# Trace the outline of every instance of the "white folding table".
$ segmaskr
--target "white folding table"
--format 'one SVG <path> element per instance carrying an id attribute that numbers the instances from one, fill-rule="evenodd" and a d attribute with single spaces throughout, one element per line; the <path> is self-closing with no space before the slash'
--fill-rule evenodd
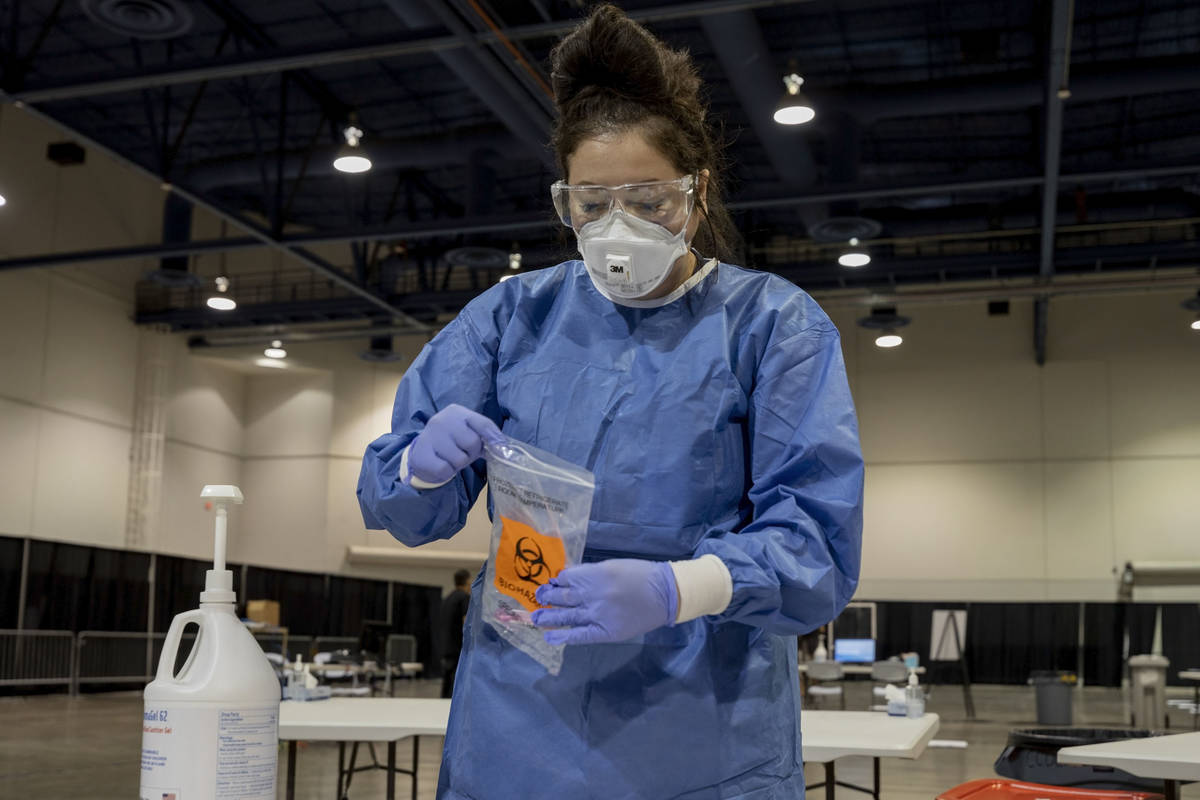
<path id="1" fill-rule="evenodd" d="M 342 794 L 344 767 L 344 746 L 346 742 L 381 742 L 387 744 L 387 799 L 394 800 L 395 772 L 412 775 L 412 798 L 416 798 L 419 735 L 445 735 L 451 700 L 412 698 L 333 698 L 319 701 L 284 701 L 280 706 L 279 739 L 289 741 L 286 786 L 286 800 L 294 800 L 296 741 L 335 741 L 339 743 L 338 797 Z M 868 793 L 880 800 L 880 758 L 889 757 L 914 759 L 920 756 L 939 728 L 939 717 L 932 713 L 916 719 L 893 717 L 878 712 L 804 711 L 801 716 L 804 762 L 823 764 L 826 781 L 808 788 L 825 787 L 827 800 L 832 800 L 836 784 Z M 848 756 L 866 756 L 874 759 L 874 790 L 836 781 L 834 760 Z M 396 742 L 410 736 L 413 740 L 413 770 L 395 767 Z"/>
<path id="2" fill-rule="evenodd" d="M 868 675 L 872 674 L 873 668 L 873 664 L 847 663 L 843 662 L 843 672 L 847 675 Z M 926 675 L 927 669 L 923 666 L 913 667 L 908 668 L 910 672 L 914 672 L 919 675 Z M 802 675 L 807 673 L 810 662 L 806 662 L 798 664 L 798 669 Z"/>
<path id="3" fill-rule="evenodd" d="M 336 698 L 314 701 L 283 701 L 280 706 L 279 723 L 279 739 L 289 741 L 286 786 L 286 800 L 294 800 L 297 741 L 335 741 L 339 743 L 338 798 L 343 794 L 343 777 L 350 777 L 344 765 L 345 742 L 381 742 L 387 744 L 387 799 L 395 800 L 395 773 L 400 772 L 412 776 L 412 799 L 416 800 L 420 735 L 446 735 L 450 706 L 450 699 L 388 698 Z M 412 737 L 413 743 L 412 770 L 396 767 L 396 745 L 399 740 Z"/>
<path id="4" fill-rule="evenodd" d="M 930 713 L 918 718 L 893 717 L 880 712 L 832 711 L 811 710 L 801 713 L 803 760 L 807 763 L 822 763 L 826 777 L 823 782 L 809 785 L 805 789 L 825 788 L 826 800 L 833 800 L 836 785 L 870 794 L 877 800 L 880 796 L 880 759 L 886 757 L 917 759 L 940 727 L 939 715 Z M 848 756 L 867 756 L 873 759 L 873 790 L 836 780 L 834 760 Z"/>
<path id="5" fill-rule="evenodd" d="M 1063 748 L 1058 751 L 1058 761 L 1063 763 L 1095 765 L 1119 768 L 1139 777 L 1163 779 L 1165 800 L 1179 800 L 1179 781 L 1200 781 L 1200 732 L 1175 735 L 1124 739 L 1110 742 Z"/>

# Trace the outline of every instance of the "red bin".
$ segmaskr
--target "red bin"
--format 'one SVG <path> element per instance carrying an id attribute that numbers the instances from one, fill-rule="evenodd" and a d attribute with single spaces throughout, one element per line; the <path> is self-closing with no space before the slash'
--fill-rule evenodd
<path id="1" fill-rule="evenodd" d="M 937 800 L 1162 800 L 1162 794 L 1128 791 L 1087 789 L 1055 786 L 998 778 L 985 778 L 961 784 L 938 795 Z"/>

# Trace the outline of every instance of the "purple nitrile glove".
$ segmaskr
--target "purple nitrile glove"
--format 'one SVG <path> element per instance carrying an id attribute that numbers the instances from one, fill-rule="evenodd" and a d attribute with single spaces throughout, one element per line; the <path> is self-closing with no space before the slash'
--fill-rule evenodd
<path id="1" fill-rule="evenodd" d="M 428 484 L 441 485 L 452 479 L 457 473 L 482 456 L 485 442 L 494 443 L 503 440 L 503 435 L 491 419 L 457 404 L 451 404 L 431 417 L 425 427 L 412 443 L 408 453 L 408 475 Z"/>
<path id="2" fill-rule="evenodd" d="M 634 559 L 613 559 L 567 567 L 536 591 L 537 603 L 554 607 L 533 611 L 532 622 L 539 627 L 554 628 L 543 635 L 549 644 L 587 644 L 624 641 L 674 622 L 678 612 L 678 597 L 675 576 L 669 563 Z"/>

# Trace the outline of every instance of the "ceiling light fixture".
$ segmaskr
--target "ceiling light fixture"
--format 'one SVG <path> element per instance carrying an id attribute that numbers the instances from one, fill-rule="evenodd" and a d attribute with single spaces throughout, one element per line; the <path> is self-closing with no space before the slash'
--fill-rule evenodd
<path id="1" fill-rule="evenodd" d="M 844 252 L 838 257 L 838 263 L 844 267 L 853 268 L 857 268 L 865 266 L 869 264 L 871 260 L 869 253 L 863 248 L 859 246 L 859 239 L 853 237 L 848 241 L 851 249 Z"/>
<path id="2" fill-rule="evenodd" d="M 774 121 L 783 125 L 799 125 L 812 121 L 815 116 L 815 111 L 807 97 L 799 90 L 805 79 L 793 72 L 783 76 L 785 91 L 777 106 L 773 116 Z"/>
<path id="3" fill-rule="evenodd" d="M 287 355 L 287 351 L 283 348 L 281 340 L 273 340 L 270 347 L 268 347 L 263 351 L 265 356 L 272 359 L 284 359 Z"/>
<path id="4" fill-rule="evenodd" d="M 357 125 L 356 115 L 351 114 L 348 125 L 343 129 L 345 144 L 340 147 L 333 163 L 334 168 L 344 173 L 361 173 L 371 169 L 372 163 L 361 144 L 364 133 Z"/>
<path id="5" fill-rule="evenodd" d="M 206 302 L 207 306 L 215 310 L 222 311 L 229 311 L 235 309 L 237 305 L 236 301 L 228 294 L 230 283 L 229 279 L 225 276 L 218 276 L 215 280 L 216 288 L 216 292 L 208 297 Z"/>
<path id="6" fill-rule="evenodd" d="M 1182 306 L 1187 309 L 1196 313 L 1196 318 L 1191 322 L 1190 327 L 1192 331 L 1200 331 L 1200 290 L 1198 290 L 1195 297 L 1183 302 Z"/>
<path id="7" fill-rule="evenodd" d="M 889 349 L 897 347 L 903 343 L 903 338 L 897 331 L 907 325 L 911 320 L 896 313 L 895 306 L 872 308 L 870 316 L 859 319 L 858 324 L 865 328 L 879 332 L 874 341 L 876 346 L 882 349 Z"/>

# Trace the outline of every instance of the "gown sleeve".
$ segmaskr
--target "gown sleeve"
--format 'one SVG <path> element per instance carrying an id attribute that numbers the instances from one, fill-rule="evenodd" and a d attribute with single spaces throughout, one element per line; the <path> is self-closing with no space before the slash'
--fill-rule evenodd
<path id="1" fill-rule="evenodd" d="M 378 437 L 366 448 L 356 492 L 367 529 L 385 529 L 405 545 L 416 546 L 455 535 L 465 524 L 467 515 L 486 482 L 486 472 L 482 458 L 458 473 L 449 483 L 434 489 L 418 490 L 403 484 L 398 477 L 402 454 L 432 416 L 453 402 L 490 417 L 499 427 L 501 422 L 494 377 L 498 336 L 494 331 L 483 335 L 473 315 L 486 319 L 486 315 L 468 307 L 424 348 L 399 383 L 393 408 L 391 432 Z"/>
<path id="2" fill-rule="evenodd" d="M 749 410 L 751 484 L 748 495 L 753 508 L 752 520 L 739 531 L 722 533 L 702 540 L 694 555 L 715 554 L 728 566 L 733 582 L 732 601 L 714 621 L 740 621 L 780 635 L 802 635 L 834 619 L 856 591 L 860 568 L 864 471 L 854 406 L 849 390 L 837 329 L 821 312 L 822 321 L 769 346 L 759 365 Z"/>

